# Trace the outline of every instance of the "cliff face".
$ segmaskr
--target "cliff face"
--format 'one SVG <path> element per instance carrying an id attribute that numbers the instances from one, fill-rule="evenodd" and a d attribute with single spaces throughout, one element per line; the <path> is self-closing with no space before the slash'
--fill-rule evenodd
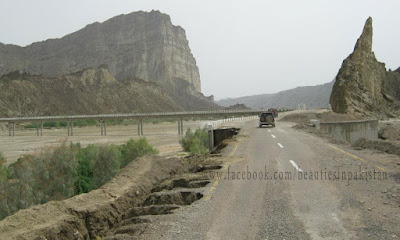
<path id="1" fill-rule="evenodd" d="M 353 52 L 349 57 L 344 60 L 335 82 L 330 99 L 333 111 L 339 113 L 353 113 L 361 115 L 382 117 L 393 116 L 393 113 L 398 110 L 398 105 L 400 94 L 400 79 L 397 72 L 387 72 L 384 63 L 378 62 L 372 49 L 373 30 L 371 17 L 366 22 L 363 32 L 357 42 Z"/>
<path id="2" fill-rule="evenodd" d="M 87 68 L 99 66 L 105 64 L 109 67 L 111 74 L 119 80 L 122 80 L 133 77 L 157 83 L 162 86 L 175 89 L 180 81 L 185 81 L 189 83 L 190 91 L 195 92 L 201 92 L 199 69 L 189 47 L 185 32 L 181 27 L 172 25 L 170 17 L 157 11 L 150 12 L 137 12 L 115 17 L 102 23 L 93 23 L 78 31 L 59 39 L 53 39 L 31 44 L 26 47 L 0 44 L 0 76 L 16 70 L 33 74 L 39 74 L 49 77 L 58 77 Z"/>
<path id="3" fill-rule="evenodd" d="M 111 113 L 153 112 L 172 111 L 181 111 L 184 109 L 172 99 L 169 94 L 156 84 L 138 79 L 131 79 L 123 81 L 117 81 L 105 67 L 86 69 L 82 71 L 60 77 L 49 78 L 38 75 L 22 74 L 18 72 L 9 73 L 0 78 L 0 117 L 31 116 L 88 114 Z"/>

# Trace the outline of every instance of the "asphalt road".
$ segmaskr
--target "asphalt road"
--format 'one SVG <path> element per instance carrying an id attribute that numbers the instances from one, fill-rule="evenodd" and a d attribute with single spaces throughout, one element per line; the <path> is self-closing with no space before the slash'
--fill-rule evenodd
<path id="1" fill-rule="evenodd" d="M 214 179 L 210 185 L 203 190 L 204 197 L 191 205 L 177 210 L 173 215 L 157 217 L 151 231 L 141 237 L 148 239 L 323 239 L 395 239 L 400 237 L 400 220 L 399 183 L 389 176 L 399 170 L 393 161 L 381 162 L 378 155 L 367 152 L 357 152 L 345 146 L 335 145 L 328 141 L 291 128 L 291 124 L 278 122 L 275 128 L 257 128 L 257 121 L 249 121 L 244 125 L 236 141 L 231 142 L 222 154 L 223 168 L 217 172 L 207 173 Z M 350 171 L 354 175 L 362 172 L 367 175 L 374 170 L 389 173 L 387 180 L 379 179 L 376 173 L 374 179 L 348 181 Z M 329 174 L 340 176 L 339 180 L 329 180 Z M 343 178 L 342 172 L 346 172 L 346 179 Z M 313 173 L 313 179 L 309 178 Z"/>

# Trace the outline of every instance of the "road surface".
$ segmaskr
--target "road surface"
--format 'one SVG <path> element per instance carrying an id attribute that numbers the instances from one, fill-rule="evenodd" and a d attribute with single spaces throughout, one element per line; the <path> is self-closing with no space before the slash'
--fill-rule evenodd
<path id="1" fill-rule="evenodd" d="M 216 172 L 206 172 L 213 180 L 209 186 L 203 189 L 204 197 L 191 205 L 176 210 L 175 214 L 154 216 L 153 225 L 140 237 L 144 239 L 321 239 L 395 239 L 400 237 L 400 205 L 399 196 L 400 190 L 398 178 L 394 181 L 393 174 L 399 172 L 398 157 L 365 151 L 356 151 L 344 145 L 339 145 L 292 128 L 290 123 L 278 122 L 275 128 L 257 128 L 257 122 L 253 120 L 244 125 L 238 137 L 225 148 L 220 159 L 224 162 L 223 168 Z M 354 180 L 354 174 L 359 173 L 365 174 L 363 180 Z M 329 174 L 340 176 L 339 180 L 329 180 Z M 316 172 L 321 173 L 316 180 Z M 380 180 L 375 172 L 380 172 Z M 387 179 L 383 179 L 386 172 L 388 174 Z M 314 176 L 310 180 L 310 171 Z M 374 179 L 370 179 L 371 171 Z"/>

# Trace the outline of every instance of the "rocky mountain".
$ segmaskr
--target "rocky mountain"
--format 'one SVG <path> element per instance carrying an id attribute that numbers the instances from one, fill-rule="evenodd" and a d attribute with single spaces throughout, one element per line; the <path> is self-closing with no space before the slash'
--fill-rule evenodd
<path id="1" fill-rule="evenodd" d="M 62 80 L 68 79 L 70 74 L 89 68 L 96 68 L 101 65 L 106 65 L 113 80 L 126 84 L 126 80 L 136 80 L 131 87 L 141 81 L 141 87 L 146 82 L 155 87 L 153 96 L 162 90 L 173 100 L 165 103 L 172 105 L 168 109 L 196 110 L 211 109 L 218 109 L 219 107 L 201 93 L 201 86 L 199 70 L 192 54 L 183 28 L 173 25 L 169 16 L 158 11 L 146 12 L 139 12 L 118 16 L 101 23 L 93 23 L 78 31 L 65 36 L 59 39 L 51 39 L 24 47 L 13 45 L 0 44 L 0 76 L 16 71 L 23 73 L 14 78 L 15 74 L 8 75 L 0 81 L 20 81 L 18 84 L 21 89 L 29 89 L 32 85 L 39 86 L 33 81 L 50 84 L 53 79 L 60 85 Z M 89 93 L 93 88 L 94 92 L 98 86 L 92 86 L 88 89 L 71 89 L 64 94 L 76 94 L 81 91 Z M 42 92 L 36 92 L 32 90 L 21 96 L 31 100 Z M 152 109 L 166 110 L 159 105 L 147 108 L 143 105 L 136 108 L 145 110 Z M 71 106 L 63 102 L 65 109 L 58 110 L 68 112 L 78 105 Z M 145 104 L 145 101 L 135 99 L 139 96 L 132 94 L 131 101 L 136 101 Z M 10 94 L 14 91 L 21 91 L 17 88 L 1 90 Z M 102 96 L 112 101 L 115 94 L 110 92 L 111 96 Z M 124 110 L 119 107 L 108 111 Z M 22 115 L 21 108 L 14 111 Z M 2 82 L 3 87 L 12 86 Z M 89 87 L 82 84 L 77 86 L 87 88 Z M 71 96 L 60 96 L 60 99 L 67 98 Z M 76 114 L 83 109 L 76 109 Z M 48 89 L 53 86 L 43 86 Z M 153 101 L 149 98 L 147 104 Z M 24 83 L 29 86 L 20 85 Z M 4 101 L 1 95 L 0 100 Z"/>
<path id="2" fill-rule="evenodd" d="M 339 113 L 353 113 L 361 115 L 383 117 L 392 117 L 399 113 L 400 87 L 400 69 L 393 72 L 387 71 L 384 63 L 378 62 L 373 51 L 372 52 L 373 34 L 372 18 L 369 18 L 366 22 L 362 33 L 356 44 L 353 52 L 343 62 L 336 79 L 330 99 L 333 111 Z"/>
<path id="3" fill-rule="evenodd" d="M 314 86 L 307 86 L 299 87 L 292 89 L 272 94 L 265 94 L 248 96 L 236 98 L 230 98 L 217 101 L 217 105 L 218 104 L 225 107 L 236 104 L 243 104 L 254 109 L 268 108 L 272 107 L 279 108 L 289 108 L 294 109 L 298 108 L 298 104 L 305 104 L 306 108 L 312 109 L 319 108 L 327 108 L 329 103 L 329 98 L 334 82 L 334 81 L 328 83 L 320 85 Z"/>

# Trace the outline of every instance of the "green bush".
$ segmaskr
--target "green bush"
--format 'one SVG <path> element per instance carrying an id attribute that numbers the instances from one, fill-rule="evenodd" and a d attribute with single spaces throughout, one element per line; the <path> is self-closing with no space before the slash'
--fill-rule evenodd
<path id="1" fill-rule="evenodd" d="M 76 172 L 77 176 L 75 186 L 75 193 L 77 194 L 86 193 L 90 191 L 94 188 L 93 183 L 93 167 L 95 162 L 98 158 L 99 152 L 99 147 L 93 145 L 89 145 L 85 148 L 81 148 L 79 144 L 74 146 L 72 143 L 71 146 L 76 148 L 77 154 L 78 163 Z"/>
<path id="2" fill-rule="evenodd" d="M 131 139 L 125 144 L 121 146 L 122 159 L 121 166 L 124 167 L 137 158 L 145 155 L 154 154 L 158 154 L 158 150 L 152 147 L 148 142 L 146 138 L 140 138 L 140 139 L 136 141 L 132 139 Z"/>
<path id="3" fill-rule="evenodd" d="M 69 146 L 65 143 L 58 147 L 44 151 L 36 155 L 26 155 L 7 167 L 3 166 L 5 162 L 4 156 L 0 152 L 0 220 L 7 216 L 32 205 L 45 203 L 52 200 L 62 200 L 81 193 L 86 193 L 101 186 L 109 181 L 124 167 L 133 160 L 146 154 L 155 154 L 159 152 L 149 144 L 145 138 L 135 141 L 132 139 L 122 146 L 110 145 L 89 145 L 83 149 L 78 142 L 78 144 L 71 143 Z"/>
<path id="4" fill-rule="evenodd" d="M 76 180 L 75 174 L 76 168 L 76 163 L 75 154 L 64 144 L 56 148 L 46 151 L 34 156 L 28 155 L 21 158 L 17 161 L 6 168 L 2 166 L 0 172 L 0 187 L 1 191 L 0 196 L 0 217 L 2 218 L 17 211 L 28 207 L 35 204 L 41 204 L 53 200 L 61 200 L 73 196 L 75 193 L 74 185 Z"/>
<path id="5" fill-rule="evenodd" d="M 193 131 L 189 128 L 188 128 L 184 137 L 179 141 L 185 151 L 189 152 L 192 154 L 200 153 L 198 154 L 204 154 L 208 152 L 209 140 L 208 131 L 206 127 L 202 128 L 198 128 L 193 134 Z"/>
<path id="6" fill-rule="evenodd" d="M 7 167 L 6 169 L 3 165 L 6 161 L 6 160 L 3 154 L 0 151 L 0 220 L 9 215 L 10 213 L 7 202 L 8 196 L 7 198 L 8 193 L 7 188 L 8 190 L 8 180 Z"/>
<path id="7" fill-rule="evenodd" d="M 118 146 L 114 145 L 107 145 L 99 148 L 98 156 L 94 164 L 93 169 L 93 188 L 97 188 L 101 186 L 112 179 L 120 170 L 121 158 L 121 153 L 119 150 Z"/>

